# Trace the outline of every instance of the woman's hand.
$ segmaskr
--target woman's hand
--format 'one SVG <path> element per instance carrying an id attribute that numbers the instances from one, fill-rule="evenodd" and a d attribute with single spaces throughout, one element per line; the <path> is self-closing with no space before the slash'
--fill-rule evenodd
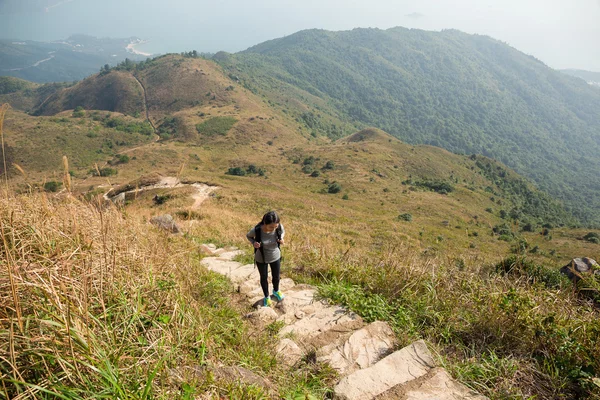
<path id="1" fill-rule="evenodd" d="M 281 245 L 285 244 L 284 243 L 284 239 L 283 238 L 276 241 Z"/>
<path id="2" fill-rule="evenodd" d="M 253 245 L 255 249 L 256 247 L 256 249 L 260 248 L 261 244 L 260 242 L 254 242 Z"/>

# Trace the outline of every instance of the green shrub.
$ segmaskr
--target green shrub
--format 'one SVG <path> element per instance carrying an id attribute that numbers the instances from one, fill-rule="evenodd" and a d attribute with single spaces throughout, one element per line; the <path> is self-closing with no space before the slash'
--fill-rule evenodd
<path id="1" fill-rule="evenodd" d="M 327 191 L 327 192 L 332 194 L 339 193 L 342 189 L 341 185 L 339 184 L 340 183 L 334 182 L 330 184 L 329 185 Z"/>
<path id="2" fill-rule="evenodd" d="M 600 243 L 600 236 L 598 233 L 594 232 L 589 232 L 584 236 L 584 240 L 588 241 L 589 242 L 597 244 Z"/>
<path id="3" fill-rule="evenodd" d="M 62 185 L 62 183 L 61 182 L 53 181 L 49 181 L 45 183 L 44 184 L 44 190 L 48 191 L 49 192 L 57 192 L 60 188 Z"/>
<path id="4" fill-rule="evenodd" d="M 110 167 L 106 167 L 99 170 L 99 176 L 103 177 L 114 176 L 112 175 L 117 175 L 118 172 L 117 169 L 109 168 Z M 97 176 L 98 176 L 98 172 L 96 171 L 94 171 L 94 175 Z"/>
<path id="5" fill-rule="evenodd" d="M 196 127 L 197 132 L 202 135 L 209 136 L 221 135 L 222 136 L 226 135 L 233 126 L 238 120 L 232 117 L 220 116 L 222 117 L 214 117 L 204 122 L 197 124 Z"/>
<path id="6" fill-rule="evenodd" d="M 408 222 L 412 221 L 412 215 L 409 213 L 404 213 L 397 216 L 398 220 L 406 221 Z"/>
<path id="7" fill-rule="evenodd" d="M 306 173 L 307 174 L 311 174 L 313 172 L 313 168 L 312 165 L 307 164 L 302 167 L 302 172 Z"/>
<path id="8" fill-rule="evenodd" d="M 231 167 L 226 173 L 226 174 L 231 175 L 240 176 L 244 176 L 246 175 L 246 171 L 243 168 L 239 167 Z"/>
<path id="9" fill-rule="evenodd" d="M 553 270 L 537 264 L 523 257 L 512 255 L 497 263 L 495 267 L 496 271 L 502 274 L 506 274 L 517 277 L 525 277 L 532 283 L 541 283 L 548 288 L 558 289 L 570 284 L 568 280 L 559 270 Z"/>
<path id="10" fill-rule="evenodd" d="M 312 177 L 316 177 L 320 176 L 320 172 L 318 170 L 314 170 L 310 175 Z"/>
<path id="11" fill-rule="evenodd" d="M 75 118 L 80 118 L 85 117 L 85 111 L 82 106 L 77 106 L 74 110 L 72 116 Z"/>

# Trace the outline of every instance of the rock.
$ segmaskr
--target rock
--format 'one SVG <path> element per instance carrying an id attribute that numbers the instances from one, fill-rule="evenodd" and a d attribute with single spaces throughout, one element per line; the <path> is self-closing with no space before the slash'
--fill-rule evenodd
<path id="1" fill-rule="evenodd" d="M 442 368 L 434 368 L 427 374 L 421 378 L 417 379 L 406 384 L 397 386 L 376 397 L 375 400 L 394 400 L 398 399 L 409 400 L 429 400 L 433 399 L 440 400 L 487 400 L 488 398 L 473 391 L 461 383 L 454 381 L 450 375 Z"/>
<path id="2" fill-rule="evenodd" d="M 276 349 L 278 358 L 282 361 L 282 363 L 288 366 L 292 366 L 296 364 L 302 357 L 303 353 L 299 346 L 293 341 L 290 339 L 286 338 L 280 341 Z"/>
<path id="3" fill-rule="evenodd" d="M 166 215 L 157 216 L 150 219 L 150 223 L 162 229 L 172 233 L 180 233 L 181 231 L 177 224 L 175 222 L 173 218 L 170 214 L 164 214 Z"/>
<path id="4" fill-rule="evenodd" d="M 253 282 L 258 282 L 260 278 L 259 273 L 254 264 L 246 264 L 236 269 L 231 271 L 229 277 L 233 282 L 237 284 L 241 284 L 250 280 L 255 281 Z"/>
<path id="5" fill-rule="evenodd" d="M 230 260 L 234 258 L 235 256 L 244 254 L 244 251 L 242 250 L 231 250 L 229 251 L 225 251 L 219 254 L 219 257 L 223 259 Z"/>
<path id="6" fill-rule="evenodd" d="M 203 252 L 204 254 L 211 255 L 211 256 L 215 254 L 213 252 L 215 249 L 213 244 L 213 247 L 209 247 L 211 246 L 206 244 L 202 244 L 199 246 L 199 250 Z"/>
<path id="7" fill-rule="evenodd" d="M 273 322 L 278 318 L 278 314 L 272 308 L 268 307 L 259 307 L 257 310 L 246 315 L 247 318 L 256 322 L 266 325 Z"/>
<path id="8" fill-rule="evenodd" d="M 348 311 L 344 308 L 339 306 L 327 306 L 310 315 L 308 311 L 305 311 L 306 315 L 292 324 L 284 327 L 279 333 L 281 338 L 287 334 L 293 334 L 301 340 L 305 340 L 313 338 L 325 332 L 332 331 L 343 333 L 348 332 L 361 327 L 363 324 L 362 318 L 356 314 Z"/>
<path id="9" fill-rule="evenodd" d="M 571 280 L 577 281 L 581 279 L 581 275 L 589 274 L 593 274 L 600 277 L 600 267 L 596 261 L 590 258 L 585 257 L 583 258 L 577 258 L 573 259 L 570 263 L 564 266 L 560 270 L 560 272 L 566 275 Z"/>
<path id="10" fill-rule="evenodd" d="M 205 266 L 210 270 L 221 274 L 230 277 L 233 271 L 243 266 L 241 263 L 233 261 L 223 261 L 216 257 L 207 257 L 201 260 L 201 265 Z"/>
<path id="11" fill-rule="evenodd" d="M 383 393 L 397 385 L 403 384 L 426 374 L 434 367 L 434 361 L 424 341 L 420 340 L 384 358 L 369 368 L 359 370 L 343 378 L 334 388 L 334 398 L 342 400 L 369 400 Z"/>
<path id="12" fill-rule="evenodd" d="M 337 370 L 340 375 L 344 376 L 357 370 L 367 368 L 374 364 L 392 351 L 396 342 L 394 333 L 388 324 L 380 321 L 376 321 L 356 331 L 341 345 L 331 344 L 322 348 L 318 352 L 318 361 L 323 362 L 328 362 L 331 367 Z"/>
<path id="13" fill-rule="evenodd" d="M 228 367 L 215 368 L 212 372 L 215 380 L 222 380 L 234 383 L 235 382 L 240 382 L 246 385 L 253 385 L 261 387 L 269 391 L 273 388 L 270 382 L 251 371 L 242 367 L 234 366 L 226 366 Z"/>

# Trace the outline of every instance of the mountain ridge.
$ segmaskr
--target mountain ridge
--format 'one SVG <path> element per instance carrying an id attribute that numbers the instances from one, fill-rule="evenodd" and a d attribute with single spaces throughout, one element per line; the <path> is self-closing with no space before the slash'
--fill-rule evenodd
<path id="1" fill-rule="evenodd" d="M 600 148 L 600 139 L 595 128 L 600 121 L 600 91 L 579 80 L 550 69 L 540 61 L 486 36 L 470 35 L 454 30 L 435 32 L 392 28 L 387 30 L 365 29 L 337 32 L 309 30 L 258 45 L 218 61 L 229 71 L 237 71 L 244 83 L 268 96 L 272 80 L 300 88 L 328 103 L 327 114 L 339 113 L 341 119 L 357 126 L 376 126 L 410 143 L 422 143 L 440 146 L 459 153 L 480 153 L 497 159 L 536 181 L 540 188 L 564 200 L 583 223 L 600 224 L 598 212 L 600 208 L 599 177 L 590 172 L 599 166 L 596 155 Z M 582 169 L 580 165 L 589 165 L 590 169 Z"/>

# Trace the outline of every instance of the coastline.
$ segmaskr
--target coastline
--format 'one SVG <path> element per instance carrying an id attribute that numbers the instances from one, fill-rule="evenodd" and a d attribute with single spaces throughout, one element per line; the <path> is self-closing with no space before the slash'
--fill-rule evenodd
<path id="1" fill-rule="evenodd" d="M 137 55 L 140 55 L 148 57 L 152 56 L 152 53 L 143 52 L 135 49 L 136 46 L 139 45 L 143 44 L 148 43 L 148 41 L 140 40 L 136 42 L 129 43 L 126 48 L 126 51 Z"/>

